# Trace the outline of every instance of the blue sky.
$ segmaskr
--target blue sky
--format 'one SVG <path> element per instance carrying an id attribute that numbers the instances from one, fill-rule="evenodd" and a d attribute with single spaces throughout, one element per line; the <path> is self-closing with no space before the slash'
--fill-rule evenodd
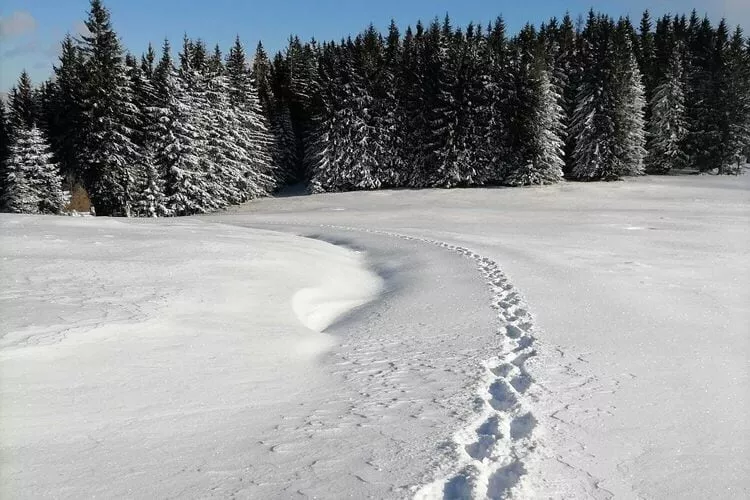
<path id="1" fill-rule="evenodd" d="M 750 0 L 633 0 L 583 1 L 521 0 L 509 1 L 471 0 L 284 0 L 280 1 L 236 0 L 103 0 L 112 12 L 114 26 L 126 48 L 140 54 L 151 40 L 158 47 L 165 36 L 178 46 L 185 31 L 192 37 L 203 39 L 211 46 L 217 42 L 226 50 L 238 33 L 251 53 L 259 39 L 271 52 L 282 48 L 290 33 L 298 34 L 305 40 L 313 36 L 319 40 L 336 39 L 357 32 L 371 22 L 384 30 L 392 17 L 403 27 L 419 19 L 428 20 L 449 12 L 455 24 L 463 25 L 473 20 L 485 23 L 501 13 L 510 27 L 514 31 L 528 21 L 537 24 L 554 15 L 562 17 L 567 9 L 574 15 L 585 12 L 591 7 L 615 15 L 629 14 L 638 21 L 643 10 L 648 7 L 654 16 L 669 12 L 688 12 L 693 8 L 717 21 L 724 15 L 732 25 L 739 24 L 750 30 Z M 0 5 L 0 91 L 6 91 L 13 85 L 22 69 L 26 68 L 36 83 L 50 75 L 52 65 L 57 59 L 60 39 L 68 32 L 74 34 L 80 31 L 88 9 L 89 0 L 1 0 Z"/>

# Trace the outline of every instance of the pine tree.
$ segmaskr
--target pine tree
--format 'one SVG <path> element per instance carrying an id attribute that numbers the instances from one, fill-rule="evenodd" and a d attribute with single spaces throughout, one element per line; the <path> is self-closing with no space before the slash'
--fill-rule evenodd
<path id="1" fill-rule="evenodd" d="M 83 109 L 85 96 L 84 83 L 84 64 L 83 55 L 70 36 L 66 36 L 62 44 L 62 50 L 58 65 L 54 67 L 55 76 L 51 110 L 53 118 L 50 122 L 50 139 L 56 159 L 59 161 L 62 172 L 70 185 L 76 182 L 83 182 L 85 173 L 84 146 L 86 123 Z"/>
<path id="2" fill-rule="evenodd" d="M 23 70 L 16 85 L 11 89 L 10 96 L 10 114 L 9 119 L 11 135 L 17 130 L 25 128 L 30 128 L 36 124 L 36 115 L 37 117 L 36 105 L 32 83 L 28 73 Z"/>
<path id="3" fill-rule="evenodd" d="M 85 56 L 84 68 L 86 81 L 83 111 L 85 121 L 84 152 L 86 161 L 85 180 L 98 214 L 130 216 L 134 199 L 135 180 L 132 166 L 140 164 L 139 152 L 131 137 L 132 127 L 137 121 L 137 108 L 133 102 L 119 41 L 111 26 L 110 13 L 99 0 L 91 0 L 91 10 L 86 24 L 89 34 L 82 36 L 81 49 Z"/>
<path id="4" fill-rule="evenodd" d="M 379 71 L 379 77 L 376 82 L 375 97 L 376 114 L 374 127 L 380 134 L 380 139 L 384 152 L 379 169 L 378 177 L 383 187 L 397 187 L 403 184 L 407 174 L 404 159 L 405 134 L 404 125 L 404 110 L 402 106 L 405 91 L 401 68 L 403 64 L 403 51 L 400 33 L 395 21 L 391 20 L 383 53 L 382 66 Z"/>
<path id="5" fill-rule="evenodd" d="M 462 185 L 464 180 L 463 171 L 466 165 L 464 151 L 460 140 L 459 119 L 459 107 L 456 100 L 461 44 L 455 42 L 453 29 L 447 15 L 442 25 L 436 20 L 431 24 L 426 37 L 425 56 L 425 88 L 427 103 L 427 131 L 423 151 L 426 161 L 426 169 L 421 180 L 426 186 L 451 187 Z"/>
<path id="6" fill-rule="evenodd" d="M 4 209 L 4 194 L 6 191 L 6 164 L 10 151 L 10 140 L 8 123 L 6 114 L 5 101 L 0 98 L 0 210 Z"/>
<path id="7" fill-rule="evenodd" d="M 62 179 L 57 165 L 52 160 L 53 155 L 47 142 L 42 133 L 35 125 L 30 128 L 22 127 L 15 130 L 10 149 L 10 153 L 6 165 L 4 183 L 5 187 L 3 205 L 10 211 L 16 213 L 47 214 L 59 214 L 65 202 L 65 198 L 62 188 Z"/>
<path id="8" fill-rule="evenodd" d="M 503 18 L 497 18 L 493 25 L 489 30 L 488 43 L 490 54 L 490 76 L 489 99 L 490 103 L 489 116 L 490 123 L 487 143 L 488 147 L 488 166 L 490 170 L 489 181 L 495 183 L 504 182 L 511 164 L 512 152 L 511 146 L 512 138 L 512 129 L 513 105 L 515 93 L 513 74 L 511 68 L 513 60 L 511 48 L 506 36 L 506 28 Z"/>
<path id="9" fill-rule="evenodd" d="M 573 178 L 583 181 L 600 180 L 619 180 L 619 172 L 617 162 L 617 147 L 616 120 L 617 108 L 615 68 L 615 51 L 613 37 L 614 26 L 609 18 L 595 16 L 592 10 L 582 35 L 582 66 L 588 68 L 582 78 L 576 100 L 576 106 L 571 129 L 577 140 L 573 153 Z"/>
<path id="10" fill-rule="evenodd" d="M 651 111 L 651 120 L 649 124 L 648 139 L 647 172 L 651 174 L 665 174 L 674 168 L 681 168 L 685 166 L 687 158 L 683 150 L 683 143 L 686 133 L 685 108 L 685 97 L 682 64 L 678 45 L 676 45 L 664 76 L 655 89 L 650 105 Z"/>
<path id="11" fill-rule="evenodd" d="M 643 77 L 643 82 L 646 100 L 650 102 L 654 93 L 657 82 L 656 51 L 655 44 L 655 36 L 652 30 L 653 26 L 650 14 L 647 9 L 643 14 L 641 21 L 638 37 L 638 43 L 634 45 L 635 56 L 638 63 L 639 69 Z"/>
<path id="12" fill-rule="evenodd" d="M 571 172 L 572 165 L 572 155 L 575 144 L 574 137 L 569 132 L 575 109 L 576 93 L 583 71 L 579 64 L 578 43 L 572 20 L 567 12 L 557 33 L 558 54 L 554 62 L 554 76 L 551 80 L 553 85 L 561 91 L 561 99 L 560 103 L 563 114 L 563 138 L 565 142 L 564 151 L 565 166 L 563 171 L 567 174 Z"/>
<path id="13" fill-rule="evenodd" d="M 234 113 L 230 120 L 233 128 L 228 131 L 237 148 L 238 159 L 244 168 L 239 186 L 242 201 L 268 195 L 276 186 L 279 179 L 274 163 L 274 149 L 276 145 L 268 120 L 264 114 L 258 95 L 258 91 L 252 83 L 251 76 L 247 69 L 244 50 L 238 38 L 229 54 L 226 67 L 229 102 Z"/>
<path id="14" fill-rule="evenodd" d="M 259 101 L 265 116 L 270 120 L 273 115 L 273 111 L 275 107 L 274 98 L 271 83 L 271 64 L 267 54 L 261 42 L 257 45 L 250 75 L 252 84 L 257 91 Z M 235 42 L 235 51 L 238 51 L 238 45 L 242 48 L 238 37 Z"/>
<path id="15" fill-rule="evenodd" d="M 338 143 L 337 154 L 333 157 L 331 168 L 336 171 L 337 184 L 331 190 L 370 190 L 380 188 L 378 169 L 385 156 L 383 145 L 373 124 L 374 99 L 370 93 L 365 82 L 372 78 L 368 74 L 367 63 L 363 55 L 362 38 L 358 38 L 356 44 L 349 40 L 345 49 L 341 55 L 339 61 L 341 71 L 340 78 L 342 93 L 340 104 L 334 115 L 334 140 Z M 369 72 L 372 76 L 376 63 L 371 63 Z M 371 46 L 369 50 L 378 50 Z M 375 33 L 371 26 L 371 34 Z"/>
<path id="16" fill-rule="evenodd" d="M 288 87 L 289 76 L 287 61 L 280 52 L 275 57 L 271 67 L 271 83 L 274 105 L 271 122 L 273 136 L 275 141 L 274 154 L 274 164 L 278 169 L 280 180 L 288 182 L 298 179 L 301 168 L 301 162 L 298 156 L 299 152 L 298 138 L 296 134 L 290 107 L 290 97 Z"/>
<path id="17" fill-rule="evenodd" d="M 720 166 L 716 160 L 716 147 L 721 141 L 716 119 L 717 106 L 718 85 L 717 76 L 721 58 L 715 58 L 715 48 L 724 46 L 727 40 L 719 41 L 707 17 L 701 21 L 693 11 L 690 21 L 688 37 L 688 57 L 689 63 L 686 68 L 687 75 L 686 112 L 688 131 L 685 141 L 685 150 L 689 157 L 689 164 L 701 171 L 709 171 Z"/>
<path id="18" fill-rule="evenodd" d="M 641 74 L 634 54 L 632 40 L 635 33 L 628 19 L 621 19 L 616 30 L 616 85 L 615 96 L 616 102 L 615 123 L 616 133 L 618 138 L 615 152 L 617 157 L 617 172 L 619 176 L 641 175 L 645 172 L 644 159 L 646 154 L 645 121 L 645 109 L 646 105 L 644 88 Z"/>
<path id="19" fill-rule="evenodd" d="M 338 177 L 338 170 L 336 166 L 336 158 L 341 147 L 337 134 L 341 128 L 337 127 L 336 114 L 341 106 L 341 94 L 338 79 L 342 78 L 341 67 L 337 61 L 338 54 L 333 44 L 324 44 L 321 53 L 317 76 L 319 93 L 317 97 L 319 102 L 317 113 L 313 115 L 309 134 L 305 142 L 305 154 L 304 161 L 310 181 L 308 188 L 311 193 L 319 193 L 333 191 L 343 184 Z"/>
<path id="20" fill-rule="evenodd" d="M 558 182 L 562 179 L 563 154 L 562 127 L 562 111 L 559 92 L 553 85 L 549 76 L 542 46 L 537 44 L 537 39 L 533 28 L 527 25 L 514 42 L 513 72 L 516 79 L 515 86 L 517 90 L 513 98 L 514 116 L 511 125 L 512 130 L 510 148 L 512 152 L 508 158 L 509 163 L 504 182 L 510 185 L 548 184 Z"/>
<path id="21" fill-rule="evenodd" d="M 139 164 L 133 166 L 133 175 L 136 186 L 133 215 L 152 217 L 158 217 L 167 215 L 166 201 L 164 192 L 163 179 L 155 163 L 156 148 L 159 141 L 158 130 L 159 126 L 158 121 L 163 112 L 163 108 L 159 99 L 155 83 L 155 55 L 150 43 L 147 53 L 142 56 L 139 64 L 133 57 L 128 59 L 128 75 L 130 79 L 131 90 L 137 109 L 138 122 L 134 126 L 132 137 L 135 144 L 139 150 Z"/>
<path id="22" fill-rule="evenodd" d="M 721 172 L 729 174 L 741 174 L 742 161 L 746 161 L 745 155 L 750 141 L 750 59 L 745 49 L 742 29 L 738 25 L 729 43 L 722 81 L 724 85 L 722 97 L 726 107 L 726 123 L 722 128 L 723 135 L 722 162 Z"/>
<path id="23" fill-rule="evenodd" d="M 161 105 L 154 158 L 156 169 L 163 174 L 167 213 L 177 216 L 208 212 L 217 208 L 212 193 L 212 187 L 206 171 L 207 132 L 203 122 L 207 111 L 210 106 L 198 80 L 198 73 L 192 69 L 192 42 L 186 37 L 183 44 L 183 50 L 180 54 L 181 66 L 178 74 L 172 62 L 168 44 L 165 43 L 164 51 L 156 72 L 157 89 Z"/>
<path id="24" fill-rule="evenodd" d="M 419 21 L 413 32 L 410 27 L 406 30 L 403 47 L 403 60 L 401 78 L 403 85 L 401 107 L 403 115 L 404 147 L 402 154 L 403 161 L 406 168 L 402 180 L 402 185 L 413 187 L 422 187 L 426 186 L 427 155 L 424 147 L 429 129 L 426 110 L 428 99 L 425 91 L 426 71 L 426 38 L 423 25 Z"/>

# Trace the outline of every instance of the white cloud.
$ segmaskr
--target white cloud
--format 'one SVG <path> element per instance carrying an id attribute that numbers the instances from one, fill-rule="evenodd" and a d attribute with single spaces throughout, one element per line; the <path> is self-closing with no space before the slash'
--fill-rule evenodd
<path id="1" fill-rule="evenodd" d="M 37 27 L 37 23 L 33 16 L 29 13 L 24 11 L 16 11 L 7 16 L 0 18 L 0 38 L 4 39 L 16 37 L 35 31 Z"/>

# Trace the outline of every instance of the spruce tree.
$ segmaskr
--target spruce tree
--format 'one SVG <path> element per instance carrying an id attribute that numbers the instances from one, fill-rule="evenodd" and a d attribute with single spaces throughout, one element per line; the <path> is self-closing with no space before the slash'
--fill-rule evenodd
<path id="1" fill-rule="evenodd" d="M 81 37 L 81 49 L 85 57 L 84 68 L 86 80 L 83 113 L 85 121 L 85 134 L 82 141 L 86 164 L 84 177 L 97 213 L 101 215 L 131 215 L 135 192 L 135 182 L 133 166 L 140 164 L 139 152 L 131 137 L 132 127 L 136 120 L 137 109 L 133 101 L 123 59 L 123 52 L 116 34 L 112 28 L 109 11 L 103 6 L 101 0 L 91 0 L 91 9 L 86 24 L 89 33 Z"/>
<path id="2" fill-rule="evenodd" d="M 84 181 L 85 168 L 84 145 L 86 122 L 84 112 L 84 100 L 85 96 L 84 79 L 84 65 L 83 54 L 70 36 L 66 36 L 62 44 L 62 49 L 58 65 L 54 66 L 55 80 L 54 94 L 52 103 L 53 119 L 50 124 L 50 139 L 56 158 L 60 163 L 61 170 L 69 184 Z"/>
<path id="3" fill-rule="evenodd" d="M 643 76 L 643 82 L 646 100 L 650 102 L 657 84 L 656 50 L 655 43 L 655 36 L 652 30 L 653 26 L 650 14 L 647 9 L 643 14 L 638 35 L 638 43 L 634 45 L 635 56 L 638 63 L 640 72 Z"/>
<path id="4" fill-rule="evenodd" d="M 271 81 L 272 77 L 271 63 L 265 50 L 261 42 L 257 45 L 250 75 L 251 82 L 257 91 L 259 101 L 262 109 L 266 117 L 272 121 L 274 107 L 274 98 Z M 242 47 L 238 36 L 235 42 L 235 51 Z"/>
<path id="5" fill-rule="evenodd" d="M 394 20 L 391 20 L 383 52 L 382 66 L 379 72 L 379 77 L 376 82 L 375 101 L 377 108 L 374 127 L 381 135 L 380 140 L 385 152 L 379 171 L 378 177 L 383 187 L 398 187 L 404 183 L 406 176 L 406 166 L 404 160 L 405 135 L 403 102 L 405 89 L 401 69 L 403 63 L 403 51 L 400 32 Z"/>
<path id="6" fill-rule="evenodd" d="M 192 42 L 186 37 L 180 54 L 181 66 L 179 72 L 174 68 L 169 50 L 169 45 L 165 44 L 163 55 L 157 68 L 158 82 L 157 88 L 162 109 L 157 132 L 158 138 L 155 148 L 155 165 L 164 177 L 164 187 L 167 211 L 171 215 L 189 215 L 208 212 L 217 208 L 213 198 L 210 180 L 206 171 L 207 131 L 203 123 L 206 113 L 210 106 L 200 82 L 198 73 L 192 69 Z"/>
<path id="7" fill-rule="evenodd" d="M 647 172 L 651 174 L 665 174 L 674 168 L 684 168 L 687 158 L 683 149 L 683 144 L 686 133 L 685 106 L 685 98 L 682 63 L 680 55 L 679 46 L 675 45 L 672 56 L 663 78 L 656 87 L 650 104 L 651 116 L 648 132 L 648 142 L 646 164 Z"/>
<path id="8" fill-rule="evenodd" d="M 645 172 L 644 161 L 646 153 L 645 146 L 646 142 L 645 133 L 645 93 L 641 74 L 635 56 L 632 43 L 634 32 L 628 19 L 620 19 L 616 31 L 615 49 L 616 59 L 616 79 L 615 96 L 616 102 L 615 123 L 617 142 L 615 151 L 618 165 L 617 172 L 619 176 L 641 175 Z"/>
<path id="9" fill-rule="evenodd" d="M 582 77 L 576 100 L 576 107 L 570 131 L 577 137 L 573 155 L 573 165 L 572 175 L 574 179 L 583 181 L 602 180 L 610 181 L 620 179 L 617 159 L 618 147 L 616 125 L 618 107 L 615 62 L 616 57 L 613 37 L 614 25 L 609 18 L 595 15 L 592 10 L 581 37 L 582 43 L 581 48 L 582 66 L 588 68 Z"/>
<path id="10" fill-rule="evenodd" d="M 278 169 L 280 180 L 288 182 L 300 180 L 301 162 L 298 156 L 299 152 L 298 138 L 296 134 L 290 107 L 291 101 L 288 84 L 289 80 L 287 59 L 279 52 L 274 58 L 270 68 L 271 72 L 270 76 L 274 107 L 272 111 L 271 125 L 275 142 L 274 153 L 274 164 Z"/>
<path id="11" fill-rule="evenodd" d="M 339 66 L 340 70 L 339 81 L 341 85 L 342 95 L 334 115 L 333 139 L 337 144 L 336 153 L 332 159 L 331 168 L 335 170 L 336 183 L 331 190 L 370 190 L 379 188 L 378 167 L 385 157 L 383 145 L 373 125 L 374 100 L 365 83 L 368 78 L 365 74 L 366 70 L 362 55 L 362 39 L 358 37 L 356 45 L 350 39 L 339 57 Z"/>
<path id="12" fill-rule="evenodd" d="M 6 190 L 6 162 L 9 155 L 10 139 L 8 127 L 8 123 L 6 113 L 5 101 L 0 98 L 0 210 L 4 209 L 4 194 Z"/>
<path id="13" fill-rule="evenodd" d="M 563 156 L 562 125 L 562 109 L 559 103 L 561 94 L 554 86 L 549 76 L 542 46 L 537 44 L 537 39 L 533 28 L 527 25 L 514 42 L 513 69 L 516 91 L 513 97 L 514 114 L 511 124 L 510 154 L 507 159 L 508 165 L 504 180 L 509 185 L 548 184 L 558 182 L 562 179 Z"/>
<path id="14" fill-rule="evenodd" d="M 426 161 L 422 181 L 424 186 L 450 187 L 461 185 L 463 180 L 462 171 L 465 165 L 462 145 L 459 136 L 459 110 L 456 100 L 461 44 L 456 42 L 448 15 L 441 26 L 437 19 L 432 22 L 426 36 L 425 55 L 425 90 L 427 102 L 427 127 L 423 152 Z"/>
<path id="15" fill-rule="evenodd" d="M 65 202 L 65 198 L 62 188 L 62 181 L 57 164 L 52 161 L 53 156 L 49 144 L 41 132 L 35 125 L 29 127 L 16 128 L 10 147 L 10 153 L 6 163 L 4 185 L 3 204 L 8 211 L 16 213 L 45 214 L 55 214 L 60 213 Z"/>
<path id="16" fill-rule="evenodd" d="M 685 141 L 685 150 L 689 157 L 689 164 L 701 171 L 709 171 L 720 166 L 716 160 L 716 146 L 721 142 L 715 114 L 718 110 L 716 101 L 718 84 L 717 79 L 718 60 L 714 56 L 717 45 L 716 35 L 707 17 L 701 21 L 693 11 L 690 21 L 688 36 L 688 64 L 686 68 L 687 89 L 686 96 L 686 112 L 688 131 Z M 723 47 L 725 40 L 717 46 Z"/>
<path id="17" fill-rule="evenodd" d="M 557 33 L 558 55 L 554 62 L 554 76 L 551 80 L 554 86 L 561 90 L 561 99 L 560 104 L 562 108 L 563 116 L 564 157 L 565 161 L 564 172 L 569 173 L 572 168 L 572 155 L 575 144 L 574 138 L 570 131 L 576 102 L 576 91 L 582 76 L 583 70 L 579 63 L 579 57 L 577 47 L 578 43 L 576 34 L 571 17 L 567 12 Z"/>
<path id="18" fill-rule="evenodd" d="M 739 174 L 750 142 L 750 59 L 746 50 L 742 29 L 738 26 L 734 32 L 728 46 L 722 81 L 724 86 L 721 97 L 726 107 L 726 123 L 722 128 L 722 172 L 729 174 Z"/>
<path id="19" fill-rule="evenodd" d="M 268 120 L 264 114 L 258 95 L 258 90 L 253 84 L 247 65 L 244 49 L 238 38 L 228 56 L 226 65 L 228 98 L 233 115 L 230 119 L 233 128 L 228 131 L 237 148 L 236 153 L 242 168 L 241 181 L 238 187 L 241 192 L 241 200 L 244 201 L 268 195 L 276 186 L 279 179 L 274 163 L 274 150 L 276 146 Z"/>
<path id="20" fill-rule="evenodd" d="M 503 18 L 498 17 L 492 26 L 488 28 L 488 36 L 489 82 L 486 99 L 490 103 L 488 108 L 487 147 L 486 159 L 488 172 L 488 182 L 497 183 L 504 181 L 510 162 L 510 142 L 512 101 L 514 93 L 514 84 L 511 71 L 512 60 L 510 47 L 506 35 L 506 28 Z"/>
<path id="21" fill-rule="evenodd" d="M 153 49 L 150 44 L 147 53 L 142 56 L 139 64 L 134 58 L 128 58 L 128 75 L 130 79 L 131 91 L 135 101 L 138 121 L 134 126 L 132 138 L 139 150 L 139 164 L 133 166 L 133 175 L 136 186 L 136 193 L 134 197 L 134 215 L 149 217 L 158 217 L 167 215 L 166 202 L 162 177 L 155 163 L 156 148 L 159 140 L 158 131 L 158 121 L 163 111 L 155 83 L 155 57 Z"/>
<path id="22" fill-rule="evenodd" d="M 402 180 L 402 185 L 413 187 L 423 187 L 427 184 L 425 171 L 426 171 L 427 154 L 425 147 L 428 131 L 428 123 L 426 110 L 428 101 L 425 89 L 426 71 L 426 37 L 422 23 L 418 22 L 414 31 L 409 27 L 406 31 L 403 45 L 403 60 L 401 77 L 403 88 L 401 107 L 403 115 L 404 145 L 402 156 L 406 168 Z"/>
<path id="23" fill-rule="evenodd" d="M 37 115 L 34 91 L 30 77 L 26 70 L 23 70 L 16 85 L 10 90 L 10 114 L 9 119 L 11 135 L 17 130 L 25 128 L 30 128 L 36 124 L 36 117 Z"/>

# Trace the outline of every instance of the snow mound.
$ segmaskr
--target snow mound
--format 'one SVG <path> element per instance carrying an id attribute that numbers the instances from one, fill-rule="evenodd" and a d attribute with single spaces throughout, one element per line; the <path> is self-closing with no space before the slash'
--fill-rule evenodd
<path id="1" fill-rule="evenodd" d="M 318 332 L 322 332 L 351 310 L 355 309 L 373 300 L 383 290 L 383 280 L 375 274 L 368 270 L 364 264 L 364 259 L 358 252 L 351 256 L 341 258 L 341 265 L 331 271 L 318 286 L 302 289 L 296 292 L 292 300 L 292 306 L 295 314 L 301 323 L 311 330 Z"/>

